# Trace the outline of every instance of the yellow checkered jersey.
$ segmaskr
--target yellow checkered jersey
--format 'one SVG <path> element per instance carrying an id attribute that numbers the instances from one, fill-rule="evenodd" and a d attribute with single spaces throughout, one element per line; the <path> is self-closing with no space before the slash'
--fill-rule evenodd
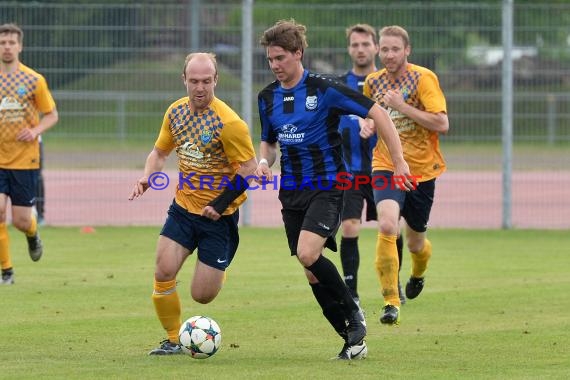
<path id="1" fill-rule="evenodd" d="M 171 104 L 165 114 L 159 136 L 155 144 L 157 148 L 169 152 L 175 149 L 178 159 L 179 176 L 180 180 L 175 195 L 176 202 L 191 213 L 201 214 L 204 207 L 224 190 L 234 178 L 240 162 L 244 162 L 256 157 L 247 125 L 227 104 L 215 97 L 209 107 L 202 113 L 191 112 L 188 106 L 189 97 L 184 97 Z M 224 215 L 232 214 L 248 198 L 244 191 L 225 211 Z"/>
<path id="2" fill-rule="evenodd" d="M 434 113 L 447 112 L 445 98 L 436 75 L 428 69 L 414 64 L 408 64 L 407 70 L 403 77 L 393 80 L 389 79 L 385 69 L 369 74 L 366 79 L 364 87 L 364 94 L 373 99 L 387 110 L 399 134 L 405 159 L 410 167 L 411 174 L 421 176 L 418 182 L 423 182 L 437 177 L 445 170 L 446 166 L 443 156 L 440 150 L 438 134 L 423 127 L 407 116 L 385 105 L 383 98 L 388 90 L 399 90 L 407 104 L 421 110 Z M 372 164 L 373 170 L 394 170 L 389 152 L 384 142 L 380 138 L 373 152 L 373 160 Z"/>
<path id="3" fill-rule="evenodd" d="M 0 73 L 0 157 L 0 169 L 39 169 L 39 143 L 37 139 L 32 142 L 17 141 L 17 136 L 21 129 L 35 127 L 39 122 L 41 114 L 52 112 L 55 108 L 55 103 L 44 77 L 27 66 L 20 64 L 17 71 L 10 73 Z"/>

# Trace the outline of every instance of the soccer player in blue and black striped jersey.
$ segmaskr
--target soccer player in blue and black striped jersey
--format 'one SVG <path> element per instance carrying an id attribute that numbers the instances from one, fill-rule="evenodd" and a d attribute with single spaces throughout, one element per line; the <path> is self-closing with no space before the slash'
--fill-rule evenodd
<path id="1" fill-rule="evenodd" d="M 371 183 L 357 185 L 353 181 L 354 186 L 344 193 L 341 230 L 342 234 L 340 249 L 340 256 L 345 281 L 355 301 L 359 304 L 359 296 L 357 291 L 358 273 L 360 259 L 358 241 L 364 204 L 366 202 L 366 221 L 377 220 Z M 376 71 L 375 59 L 378 53 L 378 47 L 375 29 L 367 24 L 356 24 L 346 29 L 348 52 L 352 62 L 352 68 L 339 78 L 347 86 L 362 93 L 363 86 L 367 75 Z M 356 176 L 371 176 L 371 165 L 372 151 L 376 144 L 377 138 L 376 134 L 366 139 L 359 135 L 360 124 L 372 121 L 353 115 L 341 116 L 339 127 L 342 138 L 343 151 L 348 171 Z"/>
<path id="2" fill-rule="evenodd" d="M 354 301 L 335 265 L 323 255 L 324 247 L 337 251 L 335 236 L 339 226 L 343 200 L 344 184 L 340 177 L 347 169 L 343 156 L 339 126 L 340 116 L 350 114 L 373 119 L 374 126 L 389 148 L 389 153 L 406 188 L 411 188 L 409 167 L 403 158 L 402 150 L 396 130 L 386 111 L 370 99 L 332 79 L 328 79 L 304 69 L 302 60 L 306 46 L 305 26 L 292 21 L 281 20 L 263 33 L 259 43 L 265 48 L 267 61 L 276 79 L 259 93 L 258 100 L 261 128 L 260 160 L 255 175 L 275 182 L 270 167 L 276 162 L 278 142 L 280 149 L 281 178 L 279 196 L 282 206 L 282 215 L 291 256 L 296 256 L 303 268 L 314 295 L 328 321 L 344 340 L 344 346 L 336 359 L 354 359 L 366 356 L 366 323 L 359 307 Z M 374 131 L 371 124 L 366 124 L 361 130 L 363 137 L 369 137 Z"/>

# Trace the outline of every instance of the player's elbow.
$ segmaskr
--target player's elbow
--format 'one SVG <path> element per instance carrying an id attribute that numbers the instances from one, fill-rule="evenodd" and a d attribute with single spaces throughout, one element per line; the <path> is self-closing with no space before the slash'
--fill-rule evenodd
<path id="1" fill-rule="evenodd" d="M 51 113 L 53 120 L 53 122 L 54 124 L 58 122 L 59 120 L 59 115 L 57 109 L 54 108 L 54 109 Z"/>
<path id="2" fill-rule="evenodd" d="M 446 114 L 443 113 L 438 115 L 440 120 L 438 120 L 437 127 L 437 132 L 441 134 L 447 134 L 449 130 L 449 122 L 448 118 Z"/>

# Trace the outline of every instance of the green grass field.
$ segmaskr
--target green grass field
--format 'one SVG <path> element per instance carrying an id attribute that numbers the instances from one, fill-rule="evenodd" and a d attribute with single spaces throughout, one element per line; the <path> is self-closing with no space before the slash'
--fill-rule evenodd
<path id="1" fill-rule="evenodd" d="M 222 348 L 213 358 L 199 361 L 186 356 L 150 357 L 146 355 L 164 336 L 151 302 L 155 242 L 159 228 L 110 228 L 100 228 L 93 234 L 81 234 L 78 228 L 44 228 L 45 257 L 35 264 L 26 255 L 23 236 L 11 229 L 11 243 L 16 274 L 16 285 L 0 287 L 0 378 L 21 379 L 160 379 L 189 378 L 234 379 L 380 379 L 384 378 L 421 379 L 567 379 L 570 373 L 570 248 L 568 231 L 490 231 L 434 230 L 429 233 L 435 249 L 423 294 L 402 307 L 402 324 L 398 327 L 381 326 L 378 321 L 381 304 L 373 262 L 375 231 L 367 228 L 361 236 L 360 294 L 369 325 L 367 360 L 350 362 L 328 361 L 338 352 L 342 343 L 323 318 L 297 262 L 288 255 L 283 230 L 243 228 L 240 249 L 229 271 L 226 285 L 219 297 L 210 305 L 199 305 L 191 300 L 188 288 L 195 260 L 191 255 L 178 278 L 184 318 L 199 314 L 209 315 L 220 323 L 223 336 Z M 408 274 L 410 261 L 406 254 L 403 273 Z M 338 255 L 328 252 L 329 256 L 338 264 Z"/>

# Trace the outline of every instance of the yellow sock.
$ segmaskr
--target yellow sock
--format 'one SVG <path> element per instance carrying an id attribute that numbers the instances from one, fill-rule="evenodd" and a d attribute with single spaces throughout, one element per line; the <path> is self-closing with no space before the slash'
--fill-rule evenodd
<path id="1" fill-rule="evenodd" d="M 1 269 L 7 269 L 12 267 L 11 257 L 10 253 L 9 244 L 9 238 L 6 223 L 0 223 L 0 263 Z"/>
<path id="2" fill-rule="evenodd" d="M 425 272 L 427 269 L 427 265 L 430 258 L 432 254 L 432 247 L 430 242 L 427 238 L 424 241 L 424 247 L 421 252 L 415 253 L 411 253 L 412 264 L 412 268 L 411 275 L 417 278 L 423 277 Z"/>
<path id="3" fill-rule="evenodd" d="M 375 266 L 382 290 L 382 293 L 385 303 L 400 307 L 400 302 L 398 290 L 398 258 L 396 242 L 397 236 L 395 235 L 390 235 L 390 236 L 379 233 L 377 238 Z"/>
<path id="4" fill-rule="evenodd" d="M 37 232 L 37 220 L 35 215 L 33 214 L 32 213 L 31 220 L 31 224 L 29 228 L 25 233 L 27 237 L 33 237 Z"/>
<path id="5" fill-rule="evenodd" d="M 174 280 L 163 282 L 154 281 L 154 291 L 152 297 L 156 313 L 163 327 L 166 331 L 170 342 L 179 343 L 178 333 L 181 326 L 181 309 L 180 300 L 176 290 L 176 278 Z"/>

